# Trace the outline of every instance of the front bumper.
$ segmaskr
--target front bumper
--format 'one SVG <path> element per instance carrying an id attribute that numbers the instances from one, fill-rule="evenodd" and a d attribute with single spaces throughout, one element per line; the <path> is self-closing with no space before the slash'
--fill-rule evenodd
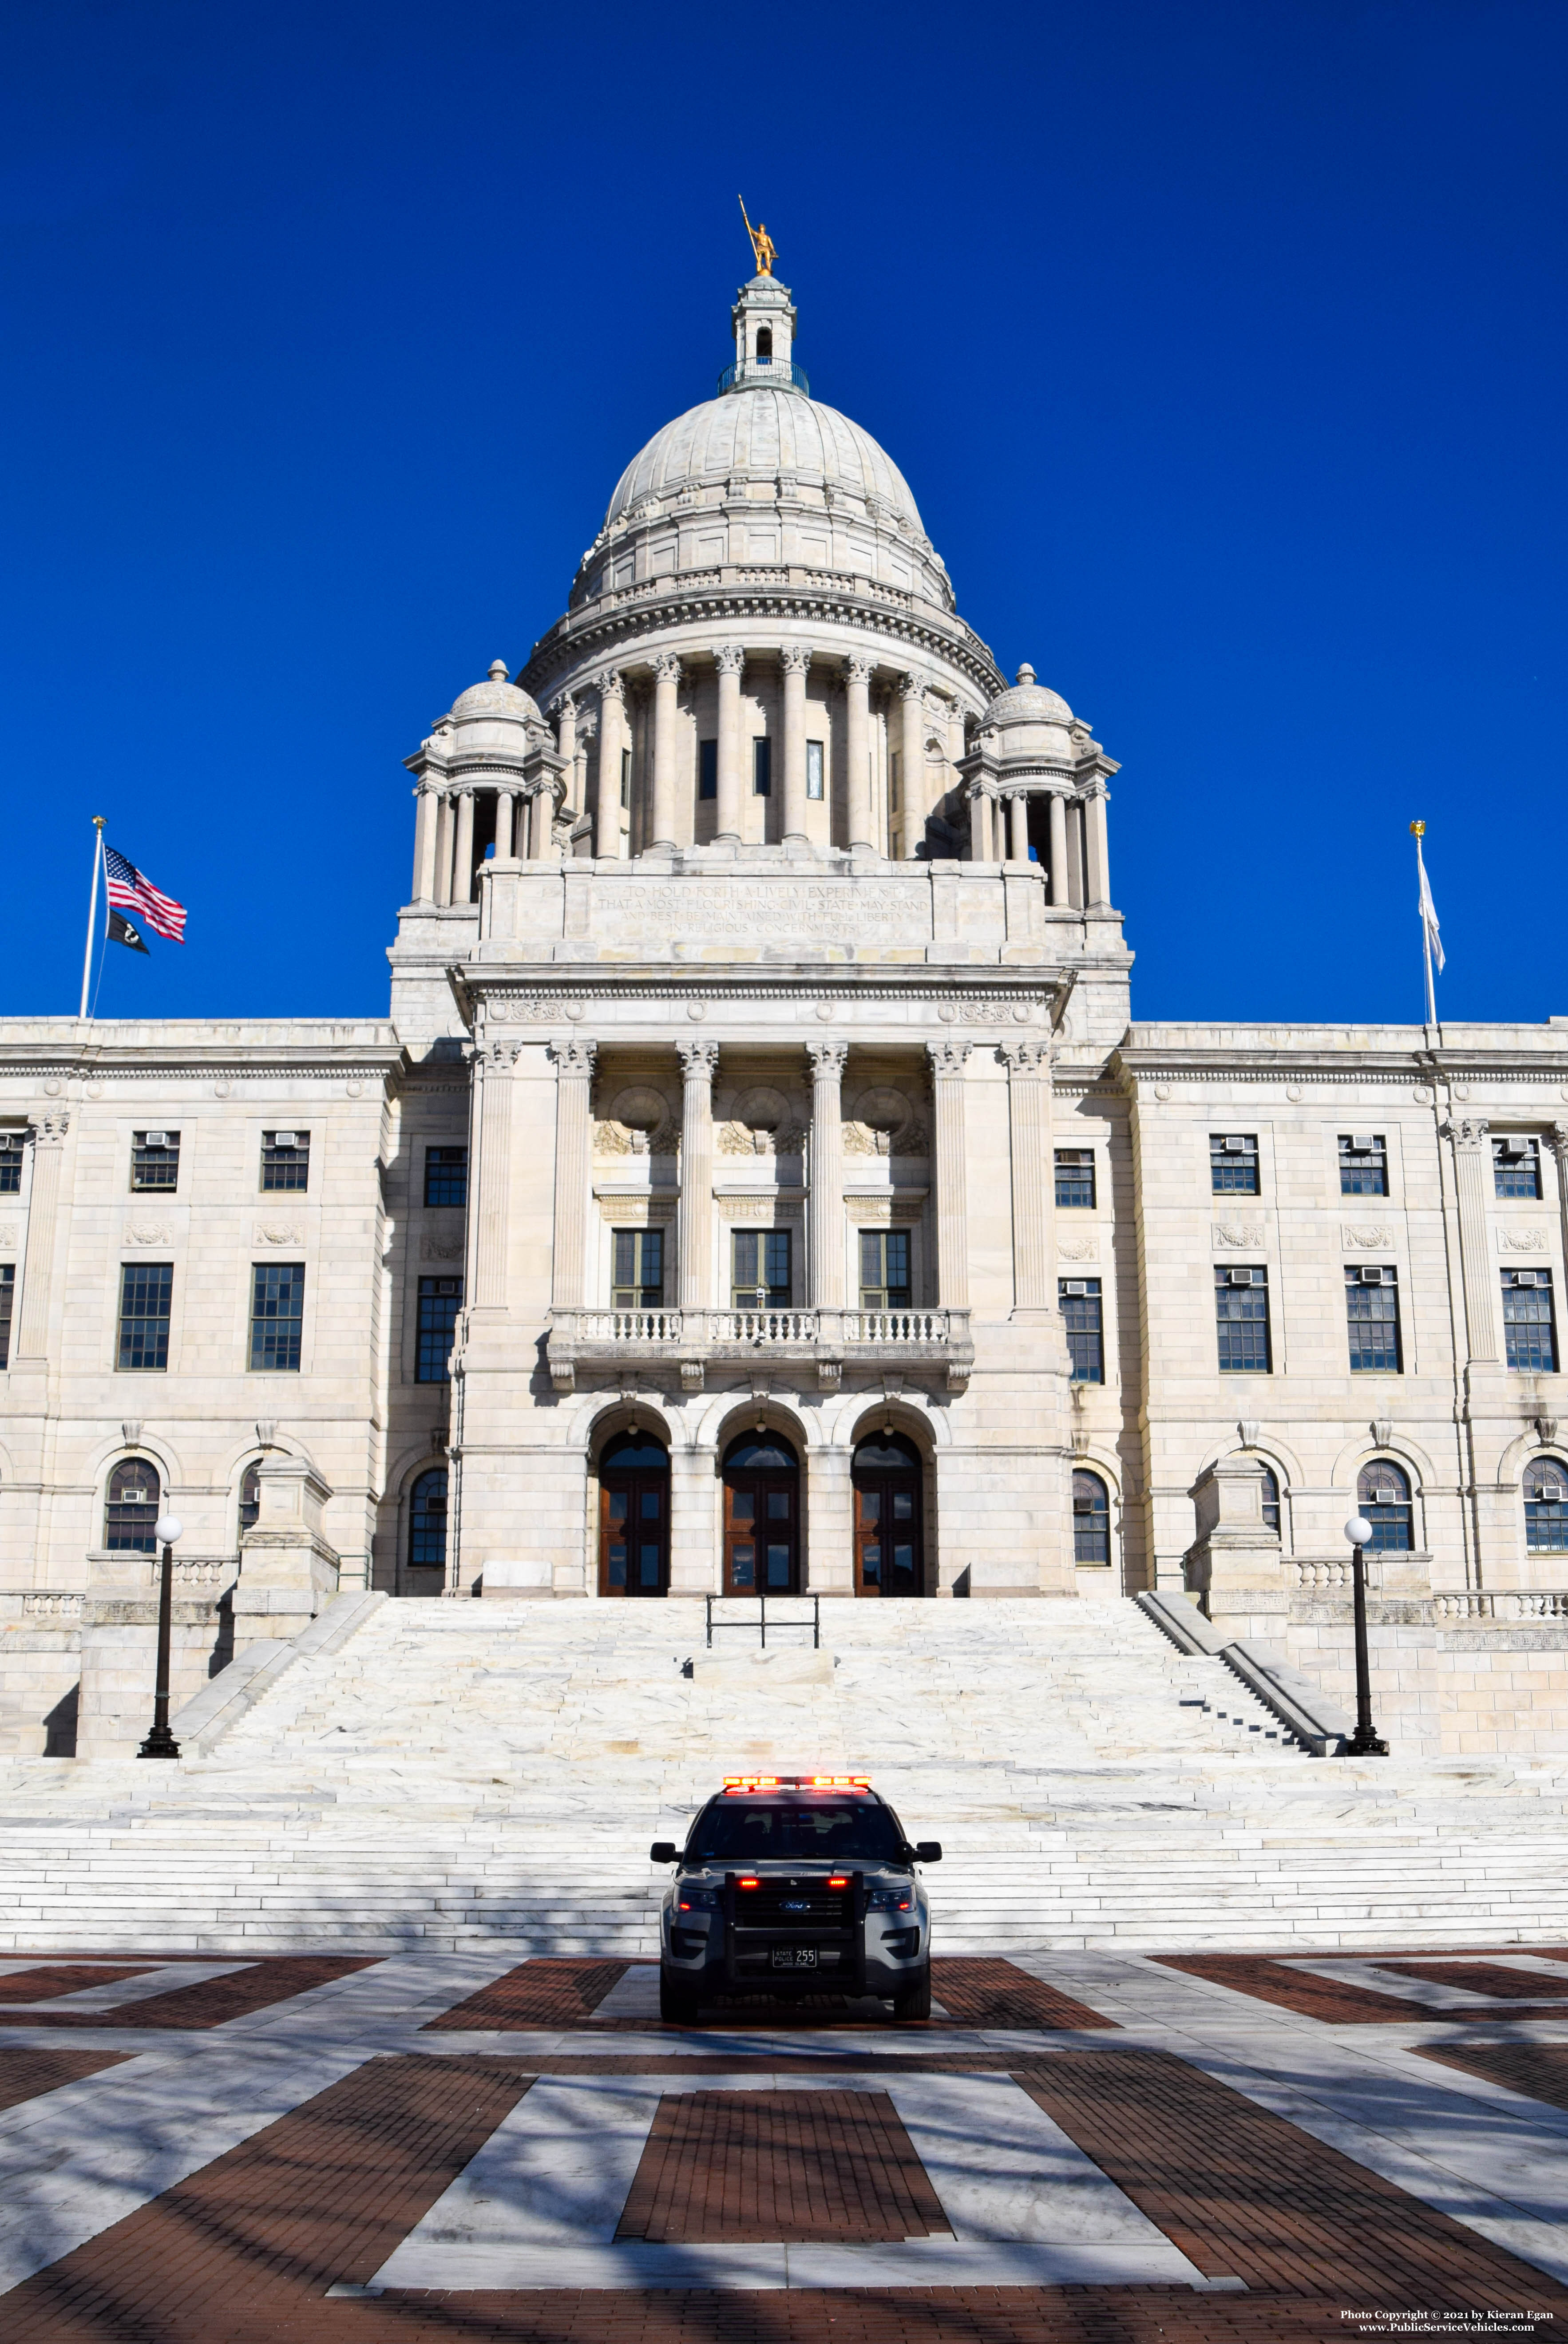
<path id="1" fill-rule="evenodd" d="M 917 1904 L 907 1914 L 872 1909 L 862 1875 L 854 1874 L 835 1925 L 820 1915 L 793 1925 L 773 1912 L 764 1921 L 751 1915 L 733 1875 L 726 1881 L 715 1911 L 679 1913 L 666 1905 L 663 1925 L 662 1958 L 672 1977 L 680 1977 L 711 1995 L 764 1992 L 782 1995 L 830 1994 L 889 1996 L 902 1990 L 929 1958 L 929 1931 L 925 1913 Z M 802 1966 L 802 1954 L 815 1957 Z"/>

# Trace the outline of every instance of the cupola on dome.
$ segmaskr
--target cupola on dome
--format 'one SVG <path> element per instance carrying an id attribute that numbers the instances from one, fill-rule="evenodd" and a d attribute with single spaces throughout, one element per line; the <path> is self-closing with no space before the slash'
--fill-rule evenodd
<path id="1" fill-rule="evenodd" d="M 541 725 L 543 720 L 536 703 L 527 692 L 509 681 L 508 663 L 499 659 L 491 663 L 487 680 L 475 683 L 461 693 L 451 708 L 450 720 L 457 722 L 483 718 L 501 718 Z"/>

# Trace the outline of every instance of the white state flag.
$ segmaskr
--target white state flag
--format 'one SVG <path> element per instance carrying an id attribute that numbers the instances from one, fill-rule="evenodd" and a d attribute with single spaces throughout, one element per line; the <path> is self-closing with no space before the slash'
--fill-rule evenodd
<path id="1" fill-rule="evenodd" d="M 1440 926 L 1424 865 L 1424 860 L 1421 857 L 1418 844 L 1418 865 L 1420 879 L 1420 915 L 1437 972 L 1442 974 L 1444 965 L 1444 955 L 1441 940 Z"/>

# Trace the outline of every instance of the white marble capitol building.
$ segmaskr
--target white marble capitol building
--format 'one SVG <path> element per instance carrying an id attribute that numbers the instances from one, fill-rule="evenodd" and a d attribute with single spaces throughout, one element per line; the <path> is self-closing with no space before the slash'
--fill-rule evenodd
<path id="1" fill-rule="evenodd" d="M 1560 1684 L 1568 1552 L 1568 1410 L 1558 1404 L 1568 1157 L 1568 1018 L 1506 1027 L 1147 1026 L 1134 1019 L 1107 813 L 1116 764 L 1069 704 L 1024 666 L 1011 683 L 966 622 L 907 482 L 868 432 L 810 395 L 789 290 L 766 273 L 742 288 L 716 393 L 658 430 L 623 471 L 566 600 L 514 679 L 499 660 L 415 750 L 410 893 L 398 917 L 386 1021 L 0 1021 L 0 1593 L 6 1747 L 125 1751 L 145 1730 L 153 1521 L 161 1504 L 184 1519 L 177 1571 L 180 1691 L 252 1640 L 297 1634 L 334 1593 L 627 1601 L 798 1590 L 844 1599 L 1116 1598 L 1185 1587 L 1240 1632 L 1271 1632 L 1340 1683 L 1352 1504 L 1373 1514 L 1379 1623 L 1411 1647 L 1410 1702 L 1436 1742 L 1460 1631 L 1518 1733 L 1530 1669 Z"/>

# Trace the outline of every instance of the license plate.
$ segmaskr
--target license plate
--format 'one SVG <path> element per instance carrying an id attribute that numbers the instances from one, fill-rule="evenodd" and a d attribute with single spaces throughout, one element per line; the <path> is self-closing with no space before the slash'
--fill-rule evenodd
<path id="1" fill-rule="evenodd" d="M 776 1970 L 814 1970 L 818 1965 L 817 1948 L 814 1947 L 775 1947 L 771 1950 L 771 1967 Z"/>

